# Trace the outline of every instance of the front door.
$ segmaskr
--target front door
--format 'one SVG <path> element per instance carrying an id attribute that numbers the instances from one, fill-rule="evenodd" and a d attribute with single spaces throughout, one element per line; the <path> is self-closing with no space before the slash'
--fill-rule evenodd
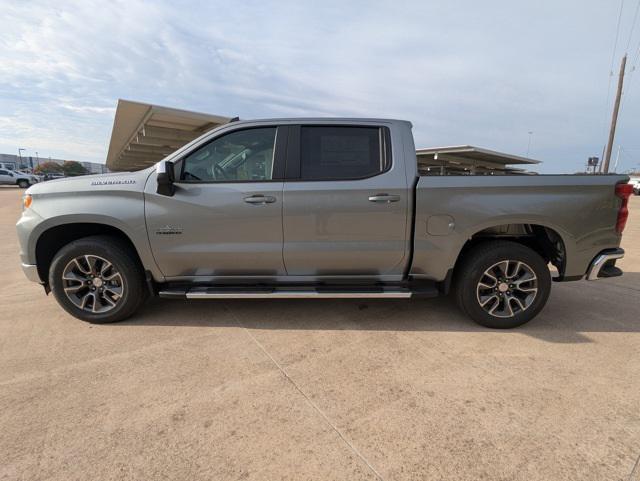
<path id="1" fill-rule="evenodd" d="M 271 126 L 238 130 L 226 133 L 188 153 L 176 163 L 175 195 L 171 196 L 156 194 L 155 173 L 146 184 L 145 201 L 148 234 L 155 260 L 166 277 L 221 276 L 276 276 L 285 274 L 282 253 L 282 175 L 278 173 L 280 143 L 277 139 L 278 127 Z"/>
<path id="2" fill-rule="evenodd" d="M 284 233 L 284 260 L 288 275 L 320 277 L 329 276 L 400 277 L 403 273 L 408 246 L 409 205 L 407 181 L 403 162 L 393 163 L 390 133 L 388 127 L 371 125 L 353 126 L 303 125 L 290 128 L 284 201 L 283 229 Z M 397 154 L 402 155 L 401 139 L 393 139 L 399 143 Z"/>

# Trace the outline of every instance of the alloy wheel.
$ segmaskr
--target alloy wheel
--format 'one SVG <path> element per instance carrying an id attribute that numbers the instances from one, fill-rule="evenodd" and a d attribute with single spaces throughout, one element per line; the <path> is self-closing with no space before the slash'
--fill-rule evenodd
<path id="1" fill-rule="evenodd" d="M 62 276 L 64 292 L 68 299 L 78 308 L 91 313 L 104 313 L 113 310 L 123 298 L 125 286 L 122 276 L 112 263 L 105 258 L 93 255 L 84 255 L 73 258 L 65 267 Z"/>
<path id="2" fill-rule="evenodd" d="M 482 309 L 494 317 L 505 318 L 513 317 L 529 308 L 536 298 L 538 291 L 538 280 L 532 268 L 527 264 L 521 261 L 511 260 L 503 260 L 493 265 L 484 271 L 477 285 L 476 292 L 477 300 Z"/>

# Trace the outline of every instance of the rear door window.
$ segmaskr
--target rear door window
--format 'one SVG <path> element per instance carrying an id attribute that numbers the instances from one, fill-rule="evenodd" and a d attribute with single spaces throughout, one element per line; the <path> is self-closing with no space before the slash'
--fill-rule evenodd
<path id="1" fill-rule="evenodd" d="M 367 178 L 383 172 L 387 167 L 388 159 L 384 129 L 376 127 L 324 126 L 302 126 L 300 132 L 300 179 L 305 180 L 343 180 Z"/>

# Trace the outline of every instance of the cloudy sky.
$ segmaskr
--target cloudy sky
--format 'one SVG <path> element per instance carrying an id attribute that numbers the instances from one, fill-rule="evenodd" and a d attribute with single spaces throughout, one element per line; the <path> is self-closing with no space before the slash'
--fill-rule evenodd
<path id="1" fill-rule="evenodd" d="M 616 144 L 622 146 L 619 171 L 640 166 L 640 84 L 640 75 L 632 71 L 640 52 L 640 18 L 632 28 L 638 0 L 625 0 L 613 69 L 616 75 L 610 77 L 620 0 L 468 1 L 264 1 L 141 2 L 133 1 L 45 1 L 3 0 L 0 28 L 0 153 L 16 153 L 19 146 L 27 149 L 27 155 L 104 162 L 117 100 L 121 98 L 244 118 L 283 116 L 368 116 L 411 119 L 418 147 L 469 144 L 524 155 L 531 134 L 531 156 L 544 161 L 541 172 L 573 172 L 582 168 L 588 155 L 602 155 L 620 59 L 625 50 L 630 51 L 626 91 Z"/>

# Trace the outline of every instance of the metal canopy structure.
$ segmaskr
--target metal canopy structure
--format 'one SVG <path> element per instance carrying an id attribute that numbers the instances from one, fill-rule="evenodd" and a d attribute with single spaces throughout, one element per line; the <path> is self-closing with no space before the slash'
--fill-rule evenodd
<path id="1" fill-rule="evenodd" d="M 468 145 L 417 149 L 416 153 L 418 160 L 419 171 L 423 175 L 492 175 L 519 174 L 534 174 L 524 169 L 510 166 L 517 165 L 533 165 L 540 164 L 540 161 L 532 159 Z"/>
<path id="2" fill-rule="evenodd" d="M 152 165 L 171 153 L 210 130 L 231 121 L 231 117 L 196 112 L 119 99 L 113 125 L 106 163 L 107 167 L 113 171 L 138 170 Z M 533 165 L 541 163 L 536 160 L 467 145 L 458 146 L 417 149 L 418 165 L 421 175 L 485 175 L 530 174 L 531 172 L 513 166 Z"/>
<path id="3" fill-rule="evenodd" d="M 119 99 L 117 106 L 106 162 L 107 167 L 113 171 L 138 170 L 152 165 L 174 151 L 210 130 L 228 122 L 232 119 L 228 117 L 189 111 Z"/>

